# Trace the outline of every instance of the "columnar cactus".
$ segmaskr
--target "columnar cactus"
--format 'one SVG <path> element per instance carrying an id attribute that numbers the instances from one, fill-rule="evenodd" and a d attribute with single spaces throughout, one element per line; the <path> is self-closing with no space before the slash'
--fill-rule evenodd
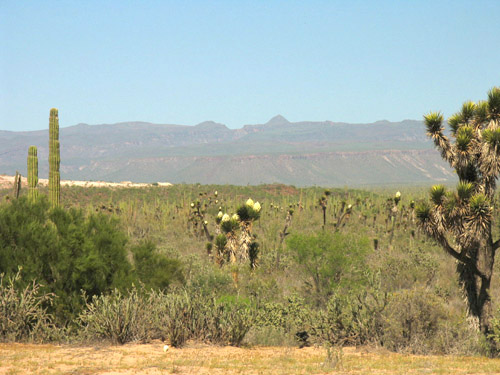
<path id="1" fill-rule="evenodd" d="M 33 202 L 37 200 L 38 194 L 38 167 L 37 146 L 30 146 L 29 149 L 27 162 L 28 172 L 28 194 L 29 200 Z"/>
<path id="2" fill-rule="evenodd" d="M 60 203 L 60 174 L 59 170 L 60 164 L 60 155 L 59 132 L 59 127 L 58 110 L 54 108 L 50 109 L 49 130 L 49 200 L 51 203 L 52 207 L 57 207 Z"/>

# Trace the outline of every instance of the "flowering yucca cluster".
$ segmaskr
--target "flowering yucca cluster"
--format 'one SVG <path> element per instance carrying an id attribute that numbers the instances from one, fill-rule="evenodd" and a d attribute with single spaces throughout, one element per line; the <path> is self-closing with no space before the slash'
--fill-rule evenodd
<path id="1" fill-rule="evenodd" d="M 221 224 L 221 228 L 224 233 L 228 233 L 236 231 L 239 227 L 240 219 L 238 215 L 234 213 L 231 217 L 228 213 L 223 214 L 222 211 L 219 211 L 216 221 Z"/>
<path id="2" fill-rule="evenodd" d="M 398 190 L 395 195 L 394 200 L 395 205 L 399 205 L 398 204 L 401 199 L 401 194 Z"/>
<path id="3" fill-rule="evenodd" d="M 242 222 L 249 222 L 254 221 L 259 219 L 260 217 L 261 206 L 259 202 L 255 202 L 250 198 L 249 198 L 244 205 L 238 208 L 237 213 L 239 217 Z"/>

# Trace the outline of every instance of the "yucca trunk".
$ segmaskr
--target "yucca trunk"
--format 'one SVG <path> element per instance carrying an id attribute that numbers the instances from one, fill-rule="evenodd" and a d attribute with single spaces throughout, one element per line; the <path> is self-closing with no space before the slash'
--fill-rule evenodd
<path id="1" fill-rule="evenodd" d="M 467 251 L 471 259 L 468 263 L 458 262 L 457 266 L 457 270 L 459 277 L 459 281 L 464 291 L 470 316 L 476 319 L 480 330 L 487 338 L 491 332 L 491 327 L 492 307 L 490 291 L 491 279 L 493 274 L 494 260 L 494 248 L 491 239 L 476 245 Z"/>
<path id="2" fill-rule="evenodd" d="M 239 250 L 237 256 L 237 260 L 242 263 L 247 261 L 249 258 L 249 248 L 252 241 L 251 231 L 252 227 L 252 222 L 241 222 L 241 229 L 239 241 Z"/>
<path id="3" fill-rule="evenodd" d="M 21 186 L 21 175 L 17 170 L 16 172 L 13 188 L 13 195 L 15 199 L 18 199 L 20 194 Z"/>
<path id="4" fill-rule="evenodd" d="M 225 252 L 229 263 L 234 264 L 237 262 L 238 241 L 234 232 L 229 232 L 231 233 L 227 233 L 226 238 L 227 236 L 227 242 L 225 248 Z"/>

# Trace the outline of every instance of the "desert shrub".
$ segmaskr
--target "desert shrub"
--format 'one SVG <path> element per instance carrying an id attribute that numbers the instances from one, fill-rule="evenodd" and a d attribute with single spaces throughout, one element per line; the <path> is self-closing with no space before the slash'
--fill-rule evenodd
<path id="1" fill-rule="evenodd" d="M 309 345 L 309 339 L 314 333 L 314 329 L 316 313 L 311 307 L 306 304 L 304 299 L 296 295 L 292 295 L 284 302 L 267 302 L 260 305 L 257 312 L 255 325 L 256 331 L 265 334 L 273 334 L 282 333 L 281 340 L 287 343 L 293 343 L 302 346 Z"/>
<path id="2" fill-rule="evenodd" d="M 150 297 L 150 304 L 152 308 L 149 315 L 152 322 L 153 331 L 152 338 L 168 339 L 171 345 L 177 347 L 181 347 L 186 341 L 192 337 L 192 328 L 193 322 L 197 320 L 195 315 L 197 311 L 194 307 L 191 296 L 186 293 L 170 294 L 166 294 L 159 292 L 152 291 Z"/>
<path id="3" fill-rule="evenodd" d="M 102 339 L 109 340 L 113 343 L 122 344 L 132 341 L 144 340 L 148 334 L 147 320 L 144 316 L 150 307 L 146 298 L 135 287 L 125 295 L 117 289 L 106 295 L 93 296 L 86 306 L 85 310 L 78 316 L 78 322 L 80 329 L 80 334 L 83 339 L 92 341 Z"/>
<path id="4" fill-rule="evenodd" d="M 47 311 L 46 305 L 52 303 L 54 296 L 41 290 L 40 284 L 34 281 L 30 284 L 24 287 L 19 288 L 18 286 L 21 276 L 21 270 L 14 275 L 6 279 L 2 273 L 0 276 L 0 340 L 5 341 L 24 341 L 29 340 L 40 341 L 44 341 L 51 338 L 56 333 L 56 329 L 52 323 L 52 317 Z"/>
<path id="5" fill-rule="evenodd" d="M 229 297 L 218 300 L 214 297 L 180 291 L 167 294 L 163 291 L 132 288 L 126 295 L 116 289 L 107 295 L 95 296 L 86 304 L 86 308 L 80 315 L 78 320 L 81 337 L 86 340 L 94 340 L 105 339 L 117 344 L 122 344 L 132 341 L 146 341 L 156 339 L 165 340 L 177 347 L 183 346 L 187 340 L 192 339 L 218 344 L 240 345 L 244 337 L 253 325 L 255 313 L 248 301 L 236 298 Z"/>
<path id="6" fill-rule="evenodd" d="M 491 323 L 491 331 L 489 334 L 489 341 L 493 344 L 489 344 L 494 346 L 496 347 L 492 348 L 494 352 L 499 353 L 500 353 L 500 309 L 497 309 L 494 314 Z"/>
<path id="7" fill-rule="evenodd" d="M 384 315 L 384 333 L 382 337 L 383 345 L 390 350 L 423 354 L 437 352 L 443 349 L 443 345 L 439 346 L 436 340 L 438 337 L 444 338 L 445 323 L 448 316 L 445 306 L 444 301 L 434 294 L 422 287 L 396 292 L 392 295 Z M 462 326 L 466 325 L 463 319 Z"/>
<path id="8" fill-rule="evenodd" d="M 184 277 L 181 263 L 178 259 L 170 258 L 158 252 L 154 243 L 146 241 L 131 248 L 136 275 L 140 282 L 148 289 L 152 288 L 155 289 L 166 290 L 172 282 L 184 283 Z"/>
<path id="9" fill-rule="evenodd" d="M 254 324 L 255 318 L 255 312 L 248 301 L 236 298 L 228 298 L 215 302 L 214 312 L 219 324 L 213 327 L 221 331 L 220 339 L 222 344 L 229 344 L 235 346 L 239 346 L 242 342 L 245 336 Z"/>
<path id="10" fill-rule="evenodd" d="M 320 341 L 334 346 L 341 345 L 360 345 L 377 342 L 382 333 L 382 315 L 387 303 L 386 294 L 375 288 L 368 288 L 364 291 L 356 291 L 349 293 L 337 291 L 330 297 L 324 310 L 318 312 L 314 321 L 314 332 Z"/>
<path id="11" fill-rule="evenodd" d="M 15 275 L 19 266 L 23 267 L 23 273 L 19 282 L 25 286 L 30 284 L 35 279 L 44 285 L 43 291 L 57 296 L 49 309 L 61 323 L 67 323 L 77 316 L 85 302 L 82 298 L 81 291 L 85 291 L 88 296 L 98 295 L 116 288 L 124 289 L 130 286 L 133 278 L 125 247 L 127 239 L 115 218 L 102 214 L 93 214 L 85 216 L 81 210 L 74 209 L 64 210 L 60 208 L 52 209 L 43 195 L 35 204 L 22 197 L 10 204 L 0 205 L 0 272 L 10 275 Z"/>
<path id="12" fill-rule="evenodd" d="M 211 296 L 216 292 L 222 294 L 229 294 L 235 292 L 234 282 L 231 276 L 227 271 L 212 263 L 205 263 L 198 258 L 190 257 L 189 261 L 185 262 L 189 272 L 186 272 L 186 289 L 187 287 L 192 295 L 199 294 L 203 296 Z"/>

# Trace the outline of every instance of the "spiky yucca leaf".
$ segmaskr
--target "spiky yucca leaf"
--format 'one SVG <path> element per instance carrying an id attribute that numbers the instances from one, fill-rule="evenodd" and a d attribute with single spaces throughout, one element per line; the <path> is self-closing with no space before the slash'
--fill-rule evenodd
<path id="1" fill-rule="evenodd" d="M 255 210 L 251 207 L 245 204 L 237 209 L 237 213 L 240 218 L 240 220 L 245 222 L 248 221 L 253 221 L 259 219 L 261 213 Z"/>
<path id="2" fill-rule="evenodd" d="M 438 205 L 442 205 L 445 196 L 446 190 L 444 186 L 442 185 L 435 185 L 431 187 L 430 193 L 431 199 L 434 204 L 440 206 Z"/>
<path id="3" fill-rule="evenodd" d="M 463 181 L 457 185 L 457 192 L 458 198 L 462 201 L 468 201 L 471 196 L 473 192 L 474 186 L 472 183 Z"/>
<path id="4" fill-rule="evenodd" d="M 429 114 L 425 115 L 424 114 L 424 119 L 425 123 L 428 133 L 432 136 L 442 131 L 443 130 L 442 123 L 443 119 L 443 115 L 439 112 L 430 112 Z"/>
<path id="5" fill-rule="evenodd" d="M 490 203 L 487 198 L 484 194 L 477 194 L 472 196 L 470 200 L 470 213 L 468 226 L 470 229 L 469 234 L 465 233 L 471 237 L 472 235 L 485 230 L 491 222 L 491 208 Z"/>
<path id="6" fill-rule="evenodd" d="M 256 242 L 254 241 L 250 243 L 248 251 L 249 254 L 250 266 L 253 269 L 255 269 L 257 265 L 258 256 L 259 252 L 259 244 Z"/>
<path id="7" fill-rule="evenodd" d="M 483 194 L 476 194 L 470 198 L 470 206 L 471 212 L 475 215 L 483 216 L 484 215 L 489 213 L 490 211 L 490 206 L 487 197 Z"/>
<path id="8" fill-rule="evenodd" d="M 486 101 L 480 101 L 476 104 L 475 115 L 475 120 L 477 124 L 481 124 L 485 123 L 488 119 L 488 102 Z"/>
<path id="9" fill-rule="evenodd" d="M 463 123 L 463 121 L 462 117 L 460 113 L 456 113 L 449 117 L 447 121 L 450 126 L 451 129 L 453 134 L 455 135 L 459 128 Z"/>
<path id="10" fill-rule="evenodd" d="M 227 243 L 227 238 L 224 234 L 220 234 L 216 236 L 215 243 L 218 250 L 222 252 Z"/>
<path id="11" fill-rule="evenodd" d="M 473 131 L 473 129 L 469 126 L 461 126 L 458 130 L 456 136 L 456 145 L 459 151 L 465 152 L 468 151 L 469 147 L 474 136 Z"/>
<path id="12" fill-rule="evenodd" d="M 445 195 L 444 203 L 444 207 L 448 215 L 452 214 L 456 210 L 459 205 L 458 203 L 457 196 L 454 192 L 448 191 Z"/>
<path id="13" fill-rule="evenodd" d="M 229 233 L 234 232 L 238 229 L 239 229 L 239 221 L 233 218 L 230 218 L 232 219 L 226 221 L 222 221 L 221 226 L 222 231 L 225 233 Z"/>
<path id="14" fill-rule="evenodd" d="M 498 129 L 487 129 L 482 132 L 483 140 L 493 147 L 498 146 L 500 145 L 500 128 L 496 128 Z"/>
<path id="15" fill-rule="evenodd" d="M 473 118 L 475 113 L 476 105 L 475 103 L 471 101 L 466 101 L 468 102 L 463 103 L 461 111 L 461 116 L 463 120 L 463 122 L 468 124 Z"/>
<path id="16" fill-rule="evenodd" d="M 431 219 L 431 208 L 428 203 L 424 201 L 425 202 L 419 202 L 415 207 L 415 213 L 418 220 L 422 223 L 426 223 L 430 221 Z"/>
<path id="17" fill-rule="evenodd" d="M 490 119 L 495 120 L 499 119 L 500 117 L 500 87 L 493 87 L 488 93 L 488 106 Z"/>

